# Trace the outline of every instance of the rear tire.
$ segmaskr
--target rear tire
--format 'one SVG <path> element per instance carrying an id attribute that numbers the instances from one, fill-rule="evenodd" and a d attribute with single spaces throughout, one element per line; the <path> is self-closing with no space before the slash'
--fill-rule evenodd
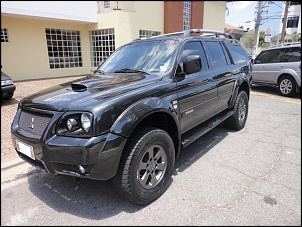
<path id="1" fill-rule="evenodd" d="M 248 111 L 248 105 L 249 103 L 247 93 L 244 91 L 240 91 L 238 95 L 237 96 L 233 109 L 234 110 L 234 114 L 225 121 L 227 127 L 231 129 L 240 130 L 245 127 L 246 119 L 247 121 Z"/>
<path id="2" fill-rule="evenodd" d="M 127 144 L 123 155 L 121 161 L 119 169 L 116 175 L 112 180 L 114 186 L 121 197 L 134 204 L 141 205 L 149 204 L 160 197 L 168 188 L 170 184 L 172 174 L 174 170 L 175 150 L 173 142 L 168 133 L 160 129 L 149 127 L 144 127 L 134 133 Z"/>
<path id="3" fill-rule="evenodd" d="M 281 95 L 287 97 L 291 97 L 295 95 L 296 91 L 295 92 L 296 86 L 296 82 L 294 78 L 290 76 L 283 76 L 278 83 L 278 85 L 279 91 Z"/>

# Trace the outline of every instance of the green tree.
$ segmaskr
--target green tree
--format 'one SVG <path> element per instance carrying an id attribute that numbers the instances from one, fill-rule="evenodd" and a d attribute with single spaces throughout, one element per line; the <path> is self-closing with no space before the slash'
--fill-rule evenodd
<path id="1" fill-rule="evenodd" d="M 242 45 L 247 49 L 252 49 L 254 45 L 254 36 L 255 32 L 254 31 L 250 31 L 246 33 L 242 36 Z M 270 46 L 270 43 L 265 43 L 265 32 L 260 30 L 259 37 L 258 47 L 266 47 Z"/>
<path id="2" fill-rule="evenodd" d="M 244 34 L 243 33 L 242 40 L 242 44 L 244 48 L 248 49 L 252 49 L 254 45 L 254 31 L 250 31 L 248 32 Z"/>

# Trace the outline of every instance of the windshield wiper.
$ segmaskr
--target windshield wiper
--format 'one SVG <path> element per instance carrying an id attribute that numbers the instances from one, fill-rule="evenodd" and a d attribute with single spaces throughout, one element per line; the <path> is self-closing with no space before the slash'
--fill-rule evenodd
<path id="1" fill-rule="evenodd" d="M 107 74 L 102 70 L 97 70 L 95 71 L 101 74 Z"/>
<path id="2" fill-rule="evenodd" d="M 124 69 L 120 69 L 113 72 L 116 73 L 144 73 L 149 74 L 149 73 L 143 70 L 139 69 L 134 69 L 126 68 L 122 68 Z"/>

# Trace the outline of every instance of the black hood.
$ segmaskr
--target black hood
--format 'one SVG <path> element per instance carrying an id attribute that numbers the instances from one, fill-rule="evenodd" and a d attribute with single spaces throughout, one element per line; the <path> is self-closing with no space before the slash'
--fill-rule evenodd
<path id="1" fill-rule="evenodd" d="M 65 111 L 71 109 L 69 108 L 75 109 L 79 106 L 93 106 L 103 100 L 109 99 L 116 96 L 150 84 L 155 83 L 161 79 L 159 76 L 136 73 L 117 73 L 113 74 L 96 76 L 96 75 L 86 77 L 66 83 L 61 84 L 47 89 L 42 90 L 21 100 L 22 105 L 39 109 L 44 109 L 58 111 Z"/>

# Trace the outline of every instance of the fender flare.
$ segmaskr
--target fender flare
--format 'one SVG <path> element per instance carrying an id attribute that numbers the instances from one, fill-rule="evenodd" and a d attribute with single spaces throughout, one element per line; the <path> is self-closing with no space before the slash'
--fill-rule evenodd
<path id="1" fill-rule="evenodd" d="M 234 104 L 236 100 L 237 95 L 238 95 L 239 88 L 245 81 L 249 87 L 250 86 L 247 78 L 246 74 L 240 73 L 242 74 L 239 74 L 236 81 L 235 82 L 233 89 L 232 95 L 228 103 L 231 108 Z"/>
<path id="2" fill-rule="evenodd" d="M 110 132 L 127 137 L 129 137 L 133 131 L 136 127 L 143 119 L 151 114 L 156 113 L 163 112 L 168 114 L 172 117 L 174 121 L 178 131 L 178 135 L 180 135 L 180 131 L 178 121 L 178 117 L 176 111 L 173 107 L 172 103 L 167 100 L 156 97 L 150 97 L 152 98 L 147 98 L 134 103 L 125 110 L 116 120 L 110 129 Z"/>

